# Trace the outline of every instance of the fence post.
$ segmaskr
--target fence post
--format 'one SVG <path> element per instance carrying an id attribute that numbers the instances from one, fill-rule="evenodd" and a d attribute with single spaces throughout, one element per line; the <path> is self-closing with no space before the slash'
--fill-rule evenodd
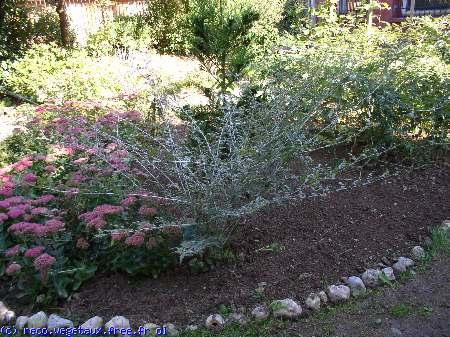
<path id="1" fill-rule="evenodd" d="M 311 16 L 311 26 L 314 27 L 316 26 L 317 22 L 317 17 L 315 12 L 317 7 L 317 5 L 316 0 L 310 0 L 310 6 L 312 11 Z"/>
<path id="2" fill-rule="evenodd" d="M 410 18 L 413 18 L 414 17 L 415 7 L 415 0 L 411 0 L 410 7 Z"/>

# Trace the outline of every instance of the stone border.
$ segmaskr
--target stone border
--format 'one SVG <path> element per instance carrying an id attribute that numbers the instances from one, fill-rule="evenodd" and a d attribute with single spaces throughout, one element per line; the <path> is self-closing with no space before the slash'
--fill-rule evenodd
<path id="1" fill-rule="evenodd" d="M 375 288 L 395 280 L 398 275 L 406 271 L 415 264 L 414 260 L 418 261 L 425 257 L 425 250 L 420 246 L 416 246 L 411 249 L 411 258 L 400 256 L 392 266 L 384 264 L 377 269 L 368 269 L 360 275 L 341 278 L 342 283 L 328 286 L 326 290 L 310 294 L 305 300 L 305 307 L 315 313 L 329 303 L 336 304 L 344 302 L 352 298 L 358 298 L 365 294 L 368 288 Z M 8 309 L 0 300 L 0 323 L 11 324 L 15 322 L 14 327 L 20 330 L 24 328 L 46 328 L 50 330 L 65 328 L 74 328 L 74 322 L 54 314 L 48 316 L 42 311 L 30 316 L 20 316 L 15 319 L 15 312 Z M 300 317 L 303 311 L 302 306 L 292 299 L 274 300 L 268 308 L 262 305 L 255 307 L 251 312 L 252 321 L 263 321 L 271 317 L 286 319 L 296 319 Z M 103 328 L 122 336 L 127 336 L 132 330 L 128 319 L 122 316 L 116 316 L 104 324 L 103 318 L 96 315 L 78 327 L 93 332 L 97 329 Z M 219 314 L 210 315 L 205 322 L 205 327 L 213 331 L 219 331 L 232 322 L 241 325 L 247 325 L 250 321 L 243 313 L 233 313 L 226 319 Z M 172 336 L 177 336 L 180 332 L 173 324 L 169 323 L 161 326 L 151 323 L 146 323 L 143 327 L 142 333 Z M 450 220 L 444 220 L 440 228 L 446 231 L 450 231 Z M 197 325 L 188 325 L 185 330 L 192 331 L 199 329 Z"/>

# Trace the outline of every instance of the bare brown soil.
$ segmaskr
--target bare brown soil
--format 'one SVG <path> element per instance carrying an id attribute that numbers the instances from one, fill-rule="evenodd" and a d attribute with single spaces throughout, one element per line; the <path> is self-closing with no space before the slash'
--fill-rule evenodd
<path id="1" fill-rule="evenodd" d="M 217 267 L 208 273 L 194 274 L 182 267 L 157 279 L 131 280 L 125 275 L 101 275 L 83 287 L 80 293 L 63 307 L 62 314 L 80 321 L 97 314 L 106 318 L 116 315 L 123 315 L 131 320 L 132 326 L 146 322 L 174 322 L 178 324 L 201 323 L 207 315 L 216 311 L 218 305 L 251 307 L 256 304 L 273 299 L 290 297 L 300 301 L 308 293 L 338 280 L 340 276 L 358 273 L 362 268 L 376 265 L 384 257 L 392 258 L 407 253 L 413 245 L 424 241 L 429 232 L 429 228 L 450 217 L 450 171 L 447 165 L 425 169 L 370 185 L 347 191 L 336 192 L 324 197 L 306 200 L 270 208 L 243 221 L 232 245 L 238 257 L 235 262 Z M 259 295 L 255 290 L 260 282 L 268 283 L 263 294 Z"/>

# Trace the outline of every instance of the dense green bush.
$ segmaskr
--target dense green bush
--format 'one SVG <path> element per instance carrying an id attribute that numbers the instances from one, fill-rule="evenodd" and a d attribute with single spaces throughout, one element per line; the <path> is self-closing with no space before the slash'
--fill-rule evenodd
<path id="1" fill-rule="evenodd" d="M 29 49 L 22 58 L 8 63 L 2 75 L 6 87 L 13 92 L 27 96 L 41 102 L 48 99 L 69 100 L 98 99 L 112 97 L 120 93 L 125 85 L 131 86 L 136 80 L 120 59 L 107 57 L 95 58 L 88 56 L 87 52 L 80 50 L 69 51 L 60 48 L 55 45 L 39 44 Z"/>
<path id="2" fill-rule="evenodd" d="M 20 5 L 24 3 L 21 1 L 9 0 L 9 1 L 2 2 L 0 10 L 0 61 L 11 58 L 16 54 L 22 53 L 28 44 L 28 40 L 32 32 L 33 28 L 31 20 L 29 18 L 29 11 Z"/>
<path id="3" fill-rule="evenodd" d="M 153 28 L 148 24 L 143 16 L 125 16 L 121 17 L 116 17 L 113 21 L 109 22 L 98 31 L 89 37 L 87 48 L 92 55 L 113 55 L 117 52 L 144 51 L 154 46 L 154 37 Z"/>
<path id="4" fill-rule="evenodd" d="M 301 0 L 286 0 L 283 7 L 282 18 L 279 23 L 279 27 L 280 31 L 289 33 L 293 34 L 297 34 L 301 31 L 303 27 L 307 26 L 310 21 L 309 1 Z"/>
<path id="5" fill-rule="evenodd" d="M 153 36 L 155 42 L 154 47 L 164 53 L 172 53 L 184 55 L 189 51 L 190 31 L 188 25 L 188 15 L 191 8 L 190 5 L 189 0 L 147 0 L 148 9 L 146 16 L 147 24 L 152 28 Z"/>
<path id="6" fill-rule="evenodd" d="M 259 17 L 250 31 L 254 43 L 251 45 L 252 51 L 256 58 L 264 59 L 267 55 L 272 52 L 274 48 L 278 45 L 280 36 L 278 28 L 279 23 L 282 19 L 283 5 L 284 0 L 268 0 L 263 2 L 258 0 L 241 0 L 235 2 L 238 4 L 249 7 L 258 13 Z"/>
<path id="7" fill-rule="evenodd" d="M 61 36 L 60 32 L 59 19 L 54 8 L 36 9 L 31 9 L 25 6 L 25 1 L 19 0 L 7 0 L 2 2 L 2 8 L 0 8 L 0 61 L 16 57 L 21 55 L 34 43 L 48 43 L 53 42 L 61 45 Z"/>
<path id="8" fill-rule="evenodd" d="M 259 14 L 249 6 L 243 7 L 224 0 L 213 1 L 197 0 L 195 7 L 192 11 L 190 19 L 192 30 L 193 39 L 192 44 L 192 52 L 198 59 L 204 68 L 216 79 L 222 95 L 226 93 L 227 89 L 240 77 L 244 70 L 248 65 L 252 57 L 250 48 L 253 41 L 249 33 L 255 23 L 259 18 Z"/>
<path id="9" fill-rule="evenodd" d="M 374 28 L 370 35 L 364 26 L 350 29 L 340 26 L 339 31 L 325 25 L 317 28 L 317 34 L 306 43 L 302 41 L 297 44 L 297 50 L 280 58 L 275 59 L 271 77 L 272 81 L 266 88 L 270 98 L 292 111 L 292 118 L 308 120 L 311 131 L 317 134 L 316 139 L 327 138 L 334 142 L 337 138 L 342 142 L 360 141 L 370 145 L 386 145 L 411 150 L 421 140 L 435 143 L 448 142 L 448 128 L 450 117 L 448 99 L 450 84 L 450 79 L 448 75 L 449 53 L 448 27 L 445 18 L 439 19 L 424 18 L 413 22 L 407 22 L 399 26 L 388 26 L 384 28 Z M 327 123 L 337 117 L 339 119 L 331 126 Z"/>

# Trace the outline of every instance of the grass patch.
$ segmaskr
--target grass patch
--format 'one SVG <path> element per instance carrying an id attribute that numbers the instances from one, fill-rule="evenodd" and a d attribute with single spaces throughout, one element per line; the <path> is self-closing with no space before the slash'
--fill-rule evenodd
<path id="1" fill-rule="evenodd" d="M 408 316 L 412 314 L 414 310 L 412 306 L 408 304 L 400 303 L 402 304 L 397 304 L 391 307 L 389 311 L 392 316 L 396 318 L 403 318 Z"/>
<path id="2" fill-rule="evenodd" d="M 418 309 L 420 310 L 418 311 L 419 315 L 425 317 L 429 317 L 431 316 L 433 312 L 433 308 L 429 306 L 424 306 Z"/>
<path id="3" fill-rule="evenodd" d="M 185 331 L 180 334 L 180 337 L 248 337 L 252 337 L 269 336 L 275 334 L 275 333 L 285 329 L 287 327 L 287 323 L 288 322 L 274 319 L 263 322 L 253 322 L 248 325 L 243 327 L 235 324 L 227 327 L 223 330 L 219 332 L 214 332 L 206 330 L 190 331 Z"/>
<path id="4" fill-rule="evenodd" d="M 420 307 L 410 305 L 410 304 L 405 303 L 401 303 L 393 306 L 389 309 L 390 315 L 396 318 L 403 318 L 411 315 L 416 314 L 423 317 L 429 317 L 431 316 L 433 312 L 433 308 L 425 305 Z"/>

